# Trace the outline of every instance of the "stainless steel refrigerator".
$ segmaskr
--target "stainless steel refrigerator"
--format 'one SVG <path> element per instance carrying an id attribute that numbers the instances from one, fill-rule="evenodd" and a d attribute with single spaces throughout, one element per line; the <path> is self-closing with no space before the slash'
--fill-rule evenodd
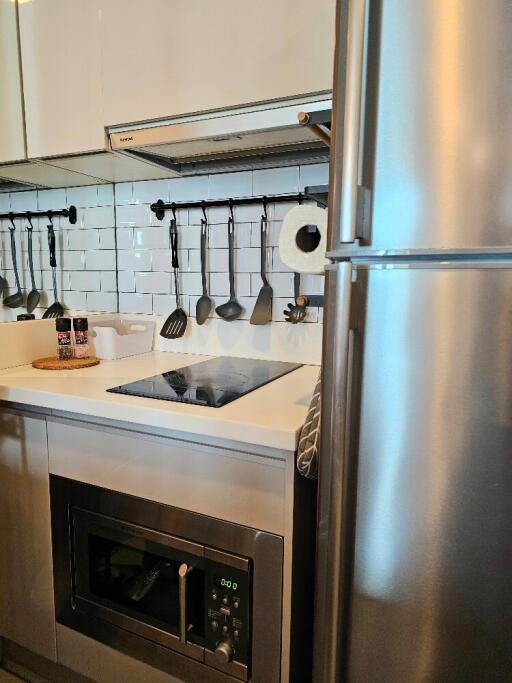
<path id="1" fill-rule="evenodd" d="M 492 683 L 512 680 L 512 2 L 508 0 L 342 0 L 338 5 L 333 141 L 330 186 L 329 255 L 334 262 L 327 268 L 314 636 L 314 683 Z"/>

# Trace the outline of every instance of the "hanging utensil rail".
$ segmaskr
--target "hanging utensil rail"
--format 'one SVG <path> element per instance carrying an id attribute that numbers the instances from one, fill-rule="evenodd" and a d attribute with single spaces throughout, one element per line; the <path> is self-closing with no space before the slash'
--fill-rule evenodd
<path id="1" fill-rule="evenodd" d="M 198 208 L 205 210 L 209 208 L 223 206 L 230 207 L 265 203 L 268 204 L 275 203 L 292 202 L 315 201 L 319 204 L 326 206 L 327 202 L 327 187 L 325 197 L 320 197 L 318 192 L 314 197 L 308 193 L 308 188 L 302 193 L 288 194 L 282 195 L 236 198 L 212 200 L 176 202 L 165 202 L 160 199 L 149 206 L 159 220 L 163 220 L 166 211 L 183 209 Z"/>
<path id="2" fill-rule="evenodd" d="M 25 219 L 41 217 L 46 217 L 51 221 L 52 218 L 59 216 L 63 216 L 69 219 L 70 224 L 76 224 L 77 218 L 77 211 L 76 206 L 72 205 L 67 208 L 58 210 L 36 211 L 9 212 L 5 213 L 0 213 L 0 220 L 4 219 L 6 220 Z"/>

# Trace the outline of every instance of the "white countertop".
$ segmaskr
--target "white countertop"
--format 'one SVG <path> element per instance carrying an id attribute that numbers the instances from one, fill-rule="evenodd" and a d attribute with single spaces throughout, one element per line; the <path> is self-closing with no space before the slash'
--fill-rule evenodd
<path id="1" fill-rule="evenodd" d="M 139 428 L 144 426 L 164 429 L 218 439 L 222 439 L 289 451 L 295 451 L 300 429 L 305 419 L 318 374 L 318 366 L 304 366 L 220 408 L 214 408 L 108 393 L 105 389 L 211 358 L 206 356 L 160 352 L 151 353 L 115 361 L 104 361 L 98 366 L 81 370 L 53 371 L 38 370 L 26 365 L 0 371 L 0 400 L 136 424 Z"/>

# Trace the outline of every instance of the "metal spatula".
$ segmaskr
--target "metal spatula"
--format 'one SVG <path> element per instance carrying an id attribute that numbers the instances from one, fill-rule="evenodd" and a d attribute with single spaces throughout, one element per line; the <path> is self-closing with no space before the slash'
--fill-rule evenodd
<path id="1" fill-rule="evenodd" d="M 165 321 L 160 332 L 161 336 L 167 339 L 175 339 L 183 336 L 187 326 L 187 316 L 181 305 L 180 299 L 179 278 L 178 241 L 177 225 L 175 215 L 170 221 L 170 237 L 171 245 L 172 265 L 174 274 L 176 309 Z"/>
<path id="2" fill-rule="evenodd" d="M 272 306 L 273 290 L 268 281 L 266 274 L 266 268 L 267 248 L 266 250 L 267 236 L 268 220 L 266 215 L 262 215 L 260 224 L 261 242 L 261 277 L 263 285 L 260 290 L 255 306 L 250 319 L 250 323 L 254 325 L 263 325 L 272 321 Z"/>
<path id="3" fill-rule="evenodd" d="M 56 247 L 55 233 L 52 223 L 48 227 L 48 241 L 50 256 L 50 265 L 52 269 L 53 290 L 54 296 L 54 302 L 45 312 L 42 316 L 43 319 L 56 318 L 62 317 L 64 314 L 64 309 L 62 305 L 58 300 L 56 273 L 56 266 L 57 268 L 55 245 Z"/>

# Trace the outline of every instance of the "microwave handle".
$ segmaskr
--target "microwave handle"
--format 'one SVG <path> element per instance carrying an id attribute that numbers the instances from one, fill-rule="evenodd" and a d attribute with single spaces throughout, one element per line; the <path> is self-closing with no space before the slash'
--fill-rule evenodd
<path id="1" fill-rule="evenodd" d="M 180 565 L 178 572 L 179 574 L 179 598 L 180 620 L 180 640 L 184 645 L 187 641 L 187 632 L 188 628 L 187 619 L 187 576 L 192 571 L 193 567 L 186 564 L 185 562 Z"/>

